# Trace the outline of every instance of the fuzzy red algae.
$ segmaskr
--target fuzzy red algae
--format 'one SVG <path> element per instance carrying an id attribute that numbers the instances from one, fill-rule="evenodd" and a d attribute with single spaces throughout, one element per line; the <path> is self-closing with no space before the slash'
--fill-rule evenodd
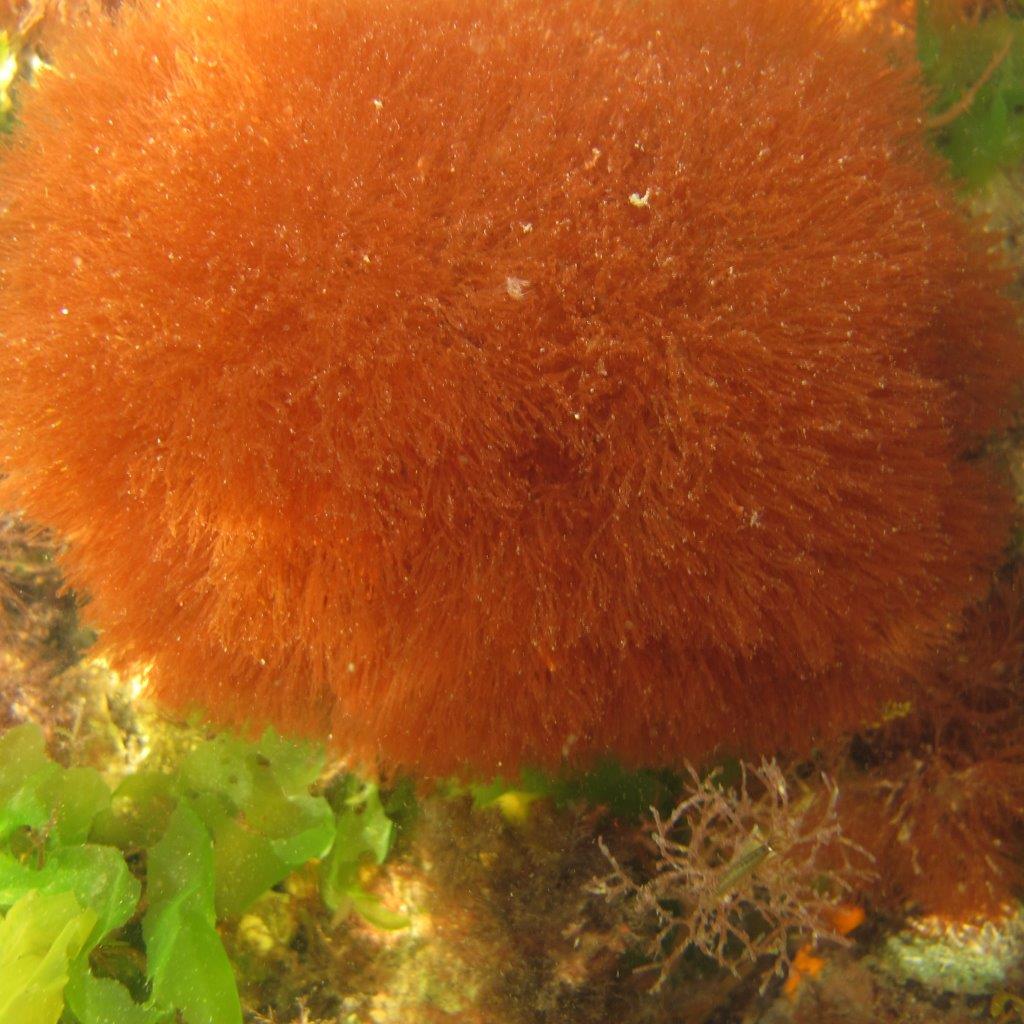
<path id="1" fill-rule="evenodd" d="M 190 0 L 84 23 L 54 56 L 62 72 L 31 98 L 0 176 L 0 445 L 4 500 L 66 535 L 68 580 L 93 597 L 89 612 L 116 662 L 151 661 L 155 693 L 173 706 L 203 705 L 214 717 L 324 734 L 360 760 L 436 772 L 488 769 L 610 752 L 644 763 L 807 745 L 859 721 L 930 662 L 986 587 L 1008 529 L 1009 501 L 965 452 L 1003 419 L 1023 358 L 990 244 L 963 222 L 920 138 L 921 95 L 838 18 L 806 0 L 295 0 Z"/>

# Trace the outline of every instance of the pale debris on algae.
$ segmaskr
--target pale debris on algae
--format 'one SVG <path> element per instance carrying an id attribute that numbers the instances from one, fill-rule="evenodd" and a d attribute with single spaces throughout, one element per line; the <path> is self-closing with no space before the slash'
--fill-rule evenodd
<path id="1" fill-rule="evenodd" d="M 881 964 L 898 978 L 913 980 L 936 990 L 968 994 L 988 994 L 999 989 L 1024 982 L 1024 916 L 1019 910 L 1002 921 L 953 922 L 934 916 L 910 920 L 903 930 L 887 939 L 880 956 Z"/>

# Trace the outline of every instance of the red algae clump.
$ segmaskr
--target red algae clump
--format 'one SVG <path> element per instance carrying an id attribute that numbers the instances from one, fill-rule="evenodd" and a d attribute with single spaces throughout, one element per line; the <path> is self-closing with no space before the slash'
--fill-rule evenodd
<path id="1" fill-rule="evenodd" d="M 82 22 L 53 53 L 59 71 L 30 96 L 0 175 L 0 444 L 3 500 L 68 538 L 65 568 L 115 664 L 150 663 L 153 692 L 174 707 L 202 706 L 215 718 L 327 735 L 359 761 L 435 772 L 483 771 L 612 753 L 632 762 L 678 762 L 722 748 L 748 753 L 806 746 L 861 721 L 928 667 L 987 588 L 1008 532 L 1012 503 L 972 453 L 1003 423 L 1024 360 L 992 243 L 965 223 L 921 137 L 922 94 L 909 75 L 892 69 L 838 13 L 808 0 L 192 0 L 130 8 Z"/>

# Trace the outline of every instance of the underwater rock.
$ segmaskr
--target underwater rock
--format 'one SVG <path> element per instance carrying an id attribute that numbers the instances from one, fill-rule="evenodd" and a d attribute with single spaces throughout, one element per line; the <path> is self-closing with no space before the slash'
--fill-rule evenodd
<path id="1" fill-rule="evenodd" d="M 747 754 L 809 745 L 864 718 L 929 664 L 985 589 L 1007 533 L 1012 502 L 970 453 L 1004 418 L 1023 361 L 1002 270 L 988 240 L 966 224 L 922 139 L 920 90 L 822 2 L 547 0 L 296 0 L 171 0 L 82 21 L 53 52 L 59 71 L 28 99 L 0 176 L 0 498 L 69 538 L 64 564 L 114 665 L 148 662 L 154 694 L 175 707 L 202 706 L 214 717 L 324 734 L 356 759 L 431 772 L 484 771 L 612 752 L 632 762 L 680 762 L 724 746 Z"/>

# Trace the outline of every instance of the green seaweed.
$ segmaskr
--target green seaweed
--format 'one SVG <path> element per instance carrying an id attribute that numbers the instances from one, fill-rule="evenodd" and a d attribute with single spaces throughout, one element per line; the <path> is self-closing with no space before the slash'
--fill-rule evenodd
<path id="1" fill-rule="evenodd" d="M 217 924 L 238 918 L 267 891 L 310 862 L 321 862 L 322 899 L 339 914 L 355 912 L 377 928 L 402 928 L 407 921 L 385 909 L 361 884 L 361 866 L 368 860 L 381 864 L 390 850 L 393 828 L 376 786 L 342 775 L 330 791 L 335 804 L 315 790 L 325 762 L 322 747 L 286 740 L 270 731 L 253 743 L 225 733 L 196 746 L 171 773 L 140 772 L 127 776 L 112 792 L 101 774 L 89 768 L 63 768 L 47 756 L 41 729 L 25 724 L 0 737 L 0 908 L 9 908 L 0 926 L 0 1018 L 38 1023 L 153 1024 L 179 1019 L 188 1024 L 229 1024 L 243 1019 L 234 975 Z"/>
<path id="2" fill-rule="evenodd" d="M 938 150 L 948 158 L 953 175 L 968 189 L 979 188 L 999 172 L 1024 160 L 1024 21 L 1008 12 L 993 12 L 974 23 L 958 17 L 931 0 L 920 0 L 917 10 L 917 54 L 931 98 L 930 136 Z"/>

